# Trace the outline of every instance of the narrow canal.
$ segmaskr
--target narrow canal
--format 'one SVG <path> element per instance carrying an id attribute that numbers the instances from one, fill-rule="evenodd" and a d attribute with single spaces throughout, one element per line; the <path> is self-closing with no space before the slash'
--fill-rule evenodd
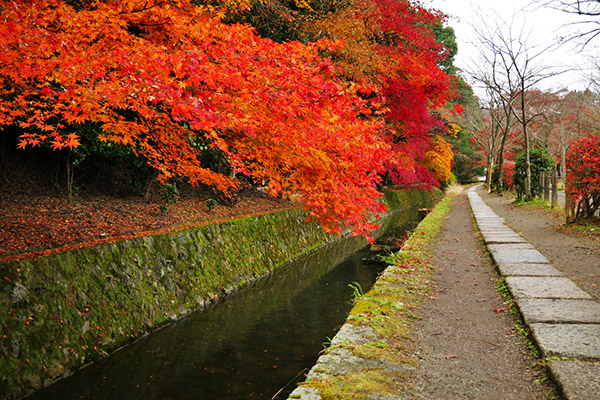
<path id="1" fill-rule="evenodd" d="M 30 396 L 26 400 L 67 400 L 84 399 L 113 400 L 174 400 L 285 399 L 316 361 L 324 343 L 334 335 L 344 321 L 351 306 L 352 290 L 348 284 L 358 282 L 365 291 L 372 286 L 383 266 L 363 261 L 371 255 L 363 237 L 349 237 L 317 251 L 282 268 L 203 310 L 166 327 L 57 383 Z M 414 226 L 417 218 L 416 211 L 412 210 L 397 214 L 391 232 L 394 237 L 402 237 L 406 228 Z"/>

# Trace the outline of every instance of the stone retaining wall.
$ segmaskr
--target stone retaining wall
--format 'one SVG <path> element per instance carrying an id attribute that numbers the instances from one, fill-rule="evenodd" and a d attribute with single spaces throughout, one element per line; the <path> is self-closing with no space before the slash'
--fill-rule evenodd
<path id="1" fill-rule="evenodd" d="M 164 234 L 138 238 L 16 262 L 0 264 L 0 324 L 2 332 L 0 339 L 0 399 L 14 398 L 51 382 L 164 324 L 203 305 L 336 238 L 323 232 L 321 228 L 305 222 L 305 213 L 296 209 L 251 217 Z M 436 197 L 437 193 L 413 191 L 391 193 L 385 197 L 390 209 L 395 210 L 421 204 Z"/>

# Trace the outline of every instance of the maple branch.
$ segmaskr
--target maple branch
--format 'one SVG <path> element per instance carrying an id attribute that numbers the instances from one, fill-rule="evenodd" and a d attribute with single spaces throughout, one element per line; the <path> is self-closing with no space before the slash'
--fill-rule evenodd
<path id="1" fill-rule="evenodd" d="M 163 1 L 155 2 L 152 6 L 148 6 L 149 2 L 147 1 L 141 8 L 137 9 L 133 9 L 129 11 L 127 11 L 123 8 L 122 7 L 122 11 L 117 14 L 119 15 L 132 14 L 141 13 L 156 8 L 161 7 L 169 2 L 170 1 L 167 0 Z"/>

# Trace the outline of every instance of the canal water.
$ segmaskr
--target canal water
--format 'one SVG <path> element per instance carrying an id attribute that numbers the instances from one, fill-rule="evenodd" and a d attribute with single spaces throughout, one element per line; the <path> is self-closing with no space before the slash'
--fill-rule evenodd
<path id="1" fill-rule="evenodd" d="M 33 394 L 27 400 L 69 400 L 84 399 L 113 400 L 174 400 L 285 399 L 315 362 L 327 339 L 333 337 L 346 318 L 350 308 L 353 291 L 349 284 L 357 281 L 365 291 L 372 286 L 383 266 L 363 261 L 371 255 L 363 237 L 347 237 L 279 269 L 216 303 L 146 337 L 52 385 Z M 394 229 L 388 229 L 387 237 L 402 237 L 406 228 L 414 226 L 418 217 L 414 209 L 396 215 L 391 223 Z"/>

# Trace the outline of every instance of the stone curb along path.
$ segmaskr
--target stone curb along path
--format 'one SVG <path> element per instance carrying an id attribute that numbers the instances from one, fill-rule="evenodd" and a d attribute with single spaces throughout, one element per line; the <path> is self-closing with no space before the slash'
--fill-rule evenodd
<path id="1" fill-rule="evenodd" d="M 558 358 L 548 363 L 550 371 L 555 381 L 562 391 L 564 397 L 569 400 L 581 400 L 600 399 L 600 303 L 594 301 L 592 297 L 550 264 L 548 259 L 523 238 L 505 224 L 505 221 L 494 212 L 475 191 L 477 187 L 472 187 L 467 192 L 473 214 L 487 247 L 510 291 L 543 356 Z"/>

